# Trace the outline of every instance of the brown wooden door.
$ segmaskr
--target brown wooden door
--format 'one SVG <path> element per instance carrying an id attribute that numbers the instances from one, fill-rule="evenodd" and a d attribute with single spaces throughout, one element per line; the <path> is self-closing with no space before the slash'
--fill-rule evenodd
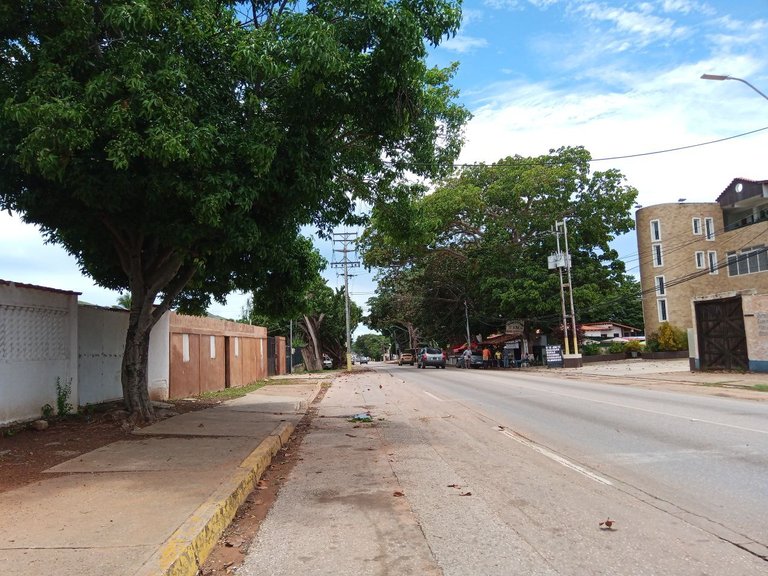
<path id="1" fill-rule="evenodd" d="M 741 297 L 704 301 L 695 303 L 699 353 L 702 370 L 731 370 L 744 371 L 748 370 L 748 358 Z"/>

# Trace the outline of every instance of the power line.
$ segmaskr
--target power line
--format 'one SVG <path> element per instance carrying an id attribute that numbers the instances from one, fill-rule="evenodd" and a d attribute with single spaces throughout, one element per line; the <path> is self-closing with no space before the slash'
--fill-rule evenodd
<path id="1" fill-rule="evenodd" d="M 337 252 L 342 254 L 341 262 L 334 260 L 331 264 L 332 267 L 340 267 L 344 269 L 345 291 L 345 304 L 347 363 L 347 370 L 351 370 L 351 337 L 350 314 L 349 272 L 349 268 L 358 267 L 361 262 L 349 259 L 349 254 L 355 250 L 349 247 L 357 243 L 357 234 L 352 232 L 343 232 L 341 233 L 333 233 L 333 238 L 334 246 L 338 243 L 342 244 L 342 249 L 333 248 L 334 256 Z"/>

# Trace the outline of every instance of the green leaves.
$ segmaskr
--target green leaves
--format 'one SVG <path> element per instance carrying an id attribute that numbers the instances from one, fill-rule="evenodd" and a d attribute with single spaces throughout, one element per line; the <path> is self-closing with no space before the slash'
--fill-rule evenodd
<path id="1" fill-rule="evenodd" d="M 557 250 L 554 223 L 567 217 L 574 278 L 574 292 L 579 320 L 613 320 L 638 326 L 636 312 L 641 308 L 635 282 L 624 274 L 624 265 L 609 247 L 610 240 L 632 228 L 631 210 L 637 191 L 623 182 L 623 177 L 617 170 L 590 173 L 590 154 L 581 147 L 555 149 L 547 155 L 533 158 L 507 157 L 490 166 L 480 165 L 464 168 L 445 180 L 432 194 L 412 197 L 410 201 L 375 206 L 370 230 L 365 233 L 365 263 L 390 268 L 379 285 L 387 287 L 377 300 L 380 318 L 394 319 L 398 298 L 417 298 L 419 303 L 409 317 L 425 334 L 446 334 L 457 343 L 467 339 L 463 303 L 467 300 L 473 332 L 490 333 L 503 327 L 505 319 L 521 319 L 543 326 L 557 323 L 560 316 L 559 280 L 556 272 L 547 270 L 547 256 Z"/>
<path id="2" fill-rule="evenodd" d="M 300 226 L 312 223 L 325 228 L 350 220 L 354 202 L 358 197 L 385 206 L 391 197 L 401 199 L 391 186 L 409 172 L 429 177 L 442 173 L 458 154 L 466 111 L 454 102 L 456 94 L 449 83 L 454 70 L 426 69 L 425 42 L 435 43 L 455 30 L 460 18 L 458 3 L 441 1 L 323 0 L 309 4 L 269 2 L 247 4 L 214 0 L 155 1 L 151 0 L 0 0 L 0 61 L 0 207 L 12 207 L 48 231 L 52 240 L 61 243 L 99 283 L 126 290 L 163 276 L 163 264 L 174 263 L 162 292 L 171 302 L 186 286 L 185 274 L 195 273 L 190 294 L 200 303 L 206 293 L 220 298 L 233 289 L 280 290 L 278 279 L 290 285 L 305 278 L 290 274 L 272 255 L 278 246 L 291 244 Z M 429 220 L 418 236 L 423 237 L 439 224 Z M 244 8 L 258 11 L 243 18 Z"/>

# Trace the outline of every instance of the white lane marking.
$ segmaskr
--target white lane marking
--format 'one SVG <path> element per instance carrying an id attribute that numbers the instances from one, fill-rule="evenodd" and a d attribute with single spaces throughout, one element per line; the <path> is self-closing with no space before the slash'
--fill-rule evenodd
<path id="1" fill-rule="evenodd" d="M 423 391 L 425 394 L 429 396 L 435 400 L 439 402 L 443 402 L 444 400 L 434 395 L 427 391 Z"/>
<path id="2" fill-rule="evenodd" d="M 515 441 L 566 467 L 579 473 L 590 479 L 602 484 L 610 486 L 613 485 L 611 481 L 588 470 L 546 449 L 541 447 L 522 437 L 506 430 L 501 430 L 501 433 Z"/>
<path id="3" fill-rule="evenodd" d="M 596 399 L 552 390 L 544 390 L 535 387 L 527 389 L 538 392 L 542 392 L 566 398 L 575 399 L 625 409 L 684 420 L 748 432 L 752 432 L 762 434 L 768 434 L 768 430 L 763 430 L 705 419 L 696 418 L 664 411 L 638 407 L 622 403 Z"/>

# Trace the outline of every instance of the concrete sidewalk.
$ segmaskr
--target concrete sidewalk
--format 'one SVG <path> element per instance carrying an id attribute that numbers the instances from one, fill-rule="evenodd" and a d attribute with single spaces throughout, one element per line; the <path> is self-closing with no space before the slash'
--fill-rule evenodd
<path id="1" fill-rule="evenodd" d="M 88 576 L 118 576 L 195 575 L 200 560 L 206 557 L 277 451 L 285 443 L 321 387 L 317 379 L 306 383 L 267 386 L 243 397 L 209 409 L 177 415 L 136 431 L 145 439 L 115 442 L 49 469 L 51 479 L 0 494 L 0 574 L 18 576 L 46 574 Z"/>

